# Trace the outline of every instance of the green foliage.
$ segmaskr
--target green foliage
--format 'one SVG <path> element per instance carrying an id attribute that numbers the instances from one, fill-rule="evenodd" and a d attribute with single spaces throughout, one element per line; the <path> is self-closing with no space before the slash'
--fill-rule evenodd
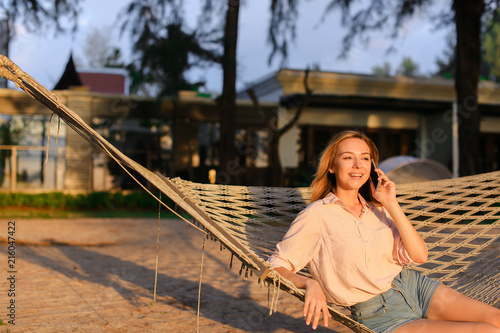
<path id="1" fill-rule="evenodd" d="M 384 64 L 379 66 L 379 65 L 373 67 L 372 69 L 372 73 L 377 76 L 379 76 L 386 77 L 391 76 L 391 67 L 390 63 L 386 62 L 384 62 Z"/>
<path id="2" fill-rule="evenodd" d="M 409 77 L 416 77 L 420 74 L 418 72 L 418 68 L 419 66 L 410 58 L 412 57 L 404 57 L 396 72 L 397 76 L 398 75 Z"/>
<path id="3" fill-rule="evenodd" d="M 79 10 L 81 10 L 80 0 L 60 0 L 50 1 L 31 0 L 27 1 L 0 1 L 0 9 L 4 17 L 8 17 L 9 37 L 13 37 L 15 33 L 15 25 L 22 25 L 25 30 L 32 33 L 43 33 L 52 28 L 57 32 L 62 32 L 69 28 L 75 33 L 77 27 Z"/>
<path id="4" fill-rule="evenodd" d="M 44 209 L 67 210 L 151 210 L 158 209 L 159 202 L 146 192 L 132 192 L 128 193 L 118 192 L 94 192 L 86 194 L 78 194 L 74 195 L 57 192 L 36 194 L 14 193 L 0 193 L 0 208 L 25 208 Z"/>
<path id="5" fill-rule="evenodd" d="M 481 39 L 481 57 L 479 67 L 479 81 L 491 80 L 498 82 L 500 70 L 500 60 L 498 57 L 500 54 L 500 10 L 492 13 L 485 13 L 483 23 L 483 31 Z M 456 74 L 456 61 L 455 57 L 456 49 L 456 37 L 454 32 L 448 35 L 446 42 L 447 46 L 443 53 L 443 56 L 438 58 L 435 62 L 439 69 L 434 75 L 439 77 L 443 77 L 447 79 L 453 79 Z"/>
<path id="6" fill-rule="evenodd" d="M 397 75 L 409 77 L 416 77 L 420 76 L 418 69 L 419 65 L 415 63 L 411 57 L 403 57 L 395 73 Z M 384 64 L 379 66 L 379 65 L 372 67 L 372 73 L 377 76 L 386 77 L 391 76 L 391 64 L 385 61 Z"/>
<path id="7" fill-rule="evenodd" d="M 23 121 L 18 117 L 17 122 L 12 120 L 13 119 L 6 121 L 0 125 L 0 145 L 18 145 L 23 138 L 25 129 L 25 125 Z M 0 152 L 0 170 L 5 169 L 7 157 L 10 157 L 12 151 L 2 149 Z M 4 173 L 0 171 L 0 185 L 3 184 L 4 178 Z"/>
<path id="8" fill-rule="evenodd" d="M 179 90 L 196 90 L 205 83 L 203 82 L 190 83 L 185 76 L 185 72 L 194 66 L 203 66 L 215 63 L 220 63 L 220 39 L 217 33 L 205 31 L 194 31 L 186 26 L 182 18 L 183 14 L 182 2 L 166 1 L 159 0 L 147 1 L 134 0 L 130 2 L 121 16 L 122 32 L 128 31 L 134 44 L 132 52 L 136 59 L 127 66 L 132 79 L 131 92 L 136 93 L 149 93 L 150 89 L 162 96 L 175 96 Z"/>
<path id="9" fill-rule="evenodd" d="M 494 21 L 492 19 L 488 25 L 487 30 L 484 36 L 483 42 L 484 54 L 484 60 L 488 65 L 491 75 L 500 76 L 500 22 Z"/>

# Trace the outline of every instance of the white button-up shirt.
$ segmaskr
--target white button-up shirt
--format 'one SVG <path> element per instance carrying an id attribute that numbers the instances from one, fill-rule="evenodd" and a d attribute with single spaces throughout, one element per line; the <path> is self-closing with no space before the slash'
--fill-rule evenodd
<path id="1" fill-rule="evenodd" d="M 307 265 L 313 278 L 319 282 L 328 301 L 339 305 L 348 306 L 365 301 L 388 290 L 394 277 L 402 271 L 402 265 L 413 263 L 404 247 L 396 226 L 386 210 L 367 202 L 359 195 L 363 208 L 360 216 L 355 216 L 349 208 L 331 192 L 324 198 L 309 204 L 296 218 L 273 254 L 268 260 L 273 268 L 284 267 L 296 273 Z"/>

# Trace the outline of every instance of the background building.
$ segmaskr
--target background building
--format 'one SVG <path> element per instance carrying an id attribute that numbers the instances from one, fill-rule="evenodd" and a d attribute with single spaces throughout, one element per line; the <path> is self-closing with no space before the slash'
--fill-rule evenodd
<path id="1" fill-rule="evenodd" d="M 401 182 L 449 176 L 456 166 L 457 148 L 457 133 L 454 112 L 462 112 L 454 107 L 455 94 L 452 80 L 377 76 L 311 71 L 308 76 L 308 86 L 312 92 L 306 106 L 297 120 L 279 141 L 279 155 L 283 172 L 283 186 L 309 185 L 318 155 L 332 136 L 345 129 L 358 129 L 368 134 L 379 147 L 382 166 L 392 169 L 398 168 L 404 172 L 396 178 Z M 218 151 L 219 141 L 219 115 L 216 99 L 194 91 L 180 91 L 178 97 L 160 99 L 129 96 L 125 88 L 127 79 L 115 80 L 113 93 L 99 91 L 98 85 L 86 86 L 70 60 L 55 92 L 60 100 L 120 150 L 152 171 L 200 182 L 214 182 L 214 173 L 220 172 Z M 51 118 L 52 112 L 21 91 L 0 88 L 0 128 L 3 144 L 0 148 L 0 189 L 8 191 L 90 191 L 120 189 L 131 189 L 137 187 L 117 165 L 63 123 L 59 129 L 57 117 Z M 250 100 L 246 90 L 238 94 L 236 140 L 241 184 L 249 185 L 270 185 L 270 142 L 277 129 L 289 122 L 305 99 L 306 91 L 304 84 L 305 71 L 284 69 L 248 86 L 255 92 L 258 103 Z M 500 89 L 493 82 L 481 82 L 478 98 L 482 115 L 481 132 L 483 164 L 486 171 L 498 170 L 500 163 Z M 90 73 L 102 79 L 111 73 Z M 401 163 L 407 163 L 413 157 L 411 167 L 401 168 Z M 417 175 L 425 169 L 422 160 L 427 161 L 425 175 Z M 432 171 L 439 164 L 444 172 Z M 267 123 L 264 118 L 274 120 Z"/>
<path id="2" fill-rule="evenodd" d="M 308 105 L 293 128 L 285 134 L 280 142 L 280 154 L 283 166 L 293 174 L 295 170 L 314 169 L 316 158 L 331 137 L 340 131 L 347 129 L 358 129 L 366 133 L 372 138 L 379 148 L 381 161 L 399 155 L 410 156 L 437 161 L 452 171 L 457 168 L 457 130 L 454 112 L 462 112 L 454 107 L 455 95 L 453 80 L 398 77 L 387 77 L 315 71 L 309 71 L 308 85 L 312 93 Z M 304 99 L 306 91 L 304 85 L 305 71 L 299 70 L 283 69 L 247 87 L 253 89 L 260 100 L 280 103 L 280 122 L 285 123 Z M 479 88 L 479 106 L 482 115 L 481 132 L 483 164 L 485 171 L 498 170 L 500 163 L 500 154 L 498 150 L 500 142 L 500 88 L 495 83 L 483 81 Z M 250 98 L 245 91 L 241 91 L 238 98 Z"/>

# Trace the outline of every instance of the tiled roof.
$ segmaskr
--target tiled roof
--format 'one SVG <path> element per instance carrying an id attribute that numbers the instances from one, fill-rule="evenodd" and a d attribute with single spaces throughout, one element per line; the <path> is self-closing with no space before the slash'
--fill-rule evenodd
<path id="1" fill-rule="evenodd" d="M 109 93 L 118 94 L 128 94 L 128 90 L 126 86 L 126 78 L 124 74 L 115 73 L 95 72 L 80 72 L 79 70 L 78 74 L 81 80 L 83 85 L 89 87 L 90 91 L 95 92 Z"/>

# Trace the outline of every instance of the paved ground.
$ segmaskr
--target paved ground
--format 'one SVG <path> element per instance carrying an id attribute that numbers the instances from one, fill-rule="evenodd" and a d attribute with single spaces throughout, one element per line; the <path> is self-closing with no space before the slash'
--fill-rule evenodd
<path id="1" fill-rule="evenodd" d="M 219 243 L 207 241 L 204 264 L 199 323 L 197 326 L 197 305 L 202 243 L 203 238 L 201 233 L 180 220 L 161 220 L 160 236 L 159 267 L 157 279 L 157 301 L 153 302 L 155 274 L 157 227 L 158 221 L 153 219 L 88 219 L 66 220 L 21 220 L 16 221 L 15 267 L 8 268 L 8 221 L 0 221 L 0 273 L 0 318 L 5 324 L 8 320 L 10 302 L 15 300 L 15 325 L 0 326 L 1 332 L 196 332 L 198 326 L 200 332 L 312 332 L 301 317 L 301 303 L 293 297 L 283 292 L 279 293 L 278 313 L 268 316 L 268 290 L 258 285 L 255 278 L 246 281 L 238 275 L 239 265 L 228 269 L 229 255 L 228 251 L 220 251 Z M 317 332 L 351 332 L 346 328 L 332 321 L 328 328 L 319 328 Z M 15 296 L 9 294 L 9 289 L 15 289 Z"/>

